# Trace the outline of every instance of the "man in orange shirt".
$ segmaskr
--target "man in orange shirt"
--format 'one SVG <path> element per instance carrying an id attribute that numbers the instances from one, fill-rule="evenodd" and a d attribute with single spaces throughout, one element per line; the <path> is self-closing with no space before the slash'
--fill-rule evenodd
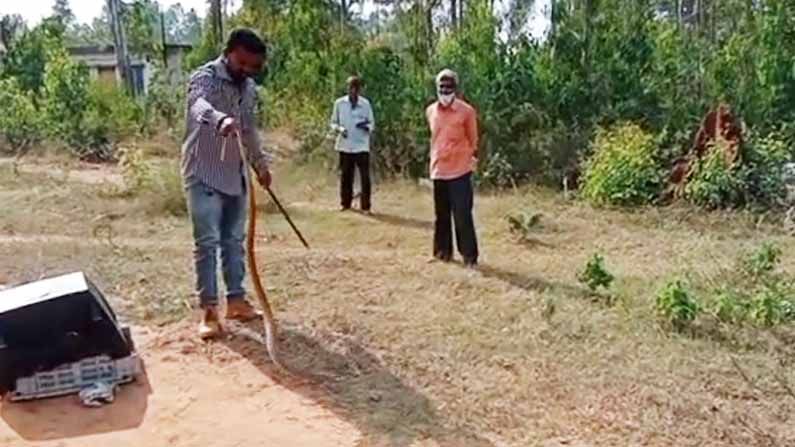
<path id="1" fill-rule="evenodd" d="M 436 82 L 438 100 L 426 108 L 426 115 L 431 131 L 431 152 L 430 175 L 434 185 L 435 224 L 434 243 L 434 257 L 445 262 L 451 261 L 453 256 L 452 229 L 453 220 L 455 224 L 456 245 L 466 267 L 475 268 L 478 261 L 478 246 L 472 211 L 473 207 L 473 188 L 471 176 L 477 162 L 478 137 L 477 114 L 473 107 L 456 97 L 458 86 L 458 75 L 451 70 L 445 69 L 437 75 Z"/>

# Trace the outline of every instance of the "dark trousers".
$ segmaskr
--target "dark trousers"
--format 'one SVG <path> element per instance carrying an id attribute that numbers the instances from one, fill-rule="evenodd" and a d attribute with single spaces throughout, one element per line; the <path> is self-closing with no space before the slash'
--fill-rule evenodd
<path id="1" fill-rule="evenodd" d="M 465 262 L 469 264 L 477 263 L 478 255 L 478 246 L 472 211 L 473 207 L 473 188 L 470 173 L 456 179 L 448 180 L 434 180 L 435 231 L 434 236 L 434 256 L 445 261 L 451 260 L 453 255 L 452 234 L 452 225 L 454 220 L 455 226 L 456 245 Z"/>
<path id="2" fill-rule="evenodd" d="M 365 211 L 369 211 L 371 207 L 371 183 L 370 179 L 369 152 L 359 153 L 350 153 L 340 152 L 340 159 L 341 181 L 340 186 L 341 202 L 341 206 L 346 209 L 351 207 L 353 196 L 353 188 L 355 171 L 358 169 L 361 182 L 361 194 L 360 201 L 361 209 Z"/>

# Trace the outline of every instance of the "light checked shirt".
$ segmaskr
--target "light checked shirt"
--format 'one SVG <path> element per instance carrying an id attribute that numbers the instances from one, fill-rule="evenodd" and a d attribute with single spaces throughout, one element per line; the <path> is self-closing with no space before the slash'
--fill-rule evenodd
<path id="1" fill-rule="evenodd" d="M 204 65 L 191 75 L 187 92 L 186 135 L 182 150 L 182 172 L 186 188 L 193 182 L 198 181 L 216 190 L 229 195 L 241 195 L 245 192 L 244 183 L 248 174 L 241 159 L 237 136 L 231 135 L 225 139 L 219 132 L 219 126 L 224 118 L 231 117 L 239 121 L 242 130 L 241 137 L 249 163 L 257 172 L 267 166 L 271 157 L 262 149 L 262 142 L 257 129 L 255 111 L 257 100 L 256 86 L 254 80 L 248 79 L 242 84 L 235 84 L 227 71 L 225 58 L 221 57 Z"/>
<path id="2" fill-rule="evenodd" d="M 370 102 L 365 97 L 359 96 L 355 108 L 347 95 L 336 100 L 334 106 L 330 122 L 330 126 L 332 130 L 338 133 L 335 147 L 337 151 L 349 153 L 358 153 L 369 152 L 370 148 L 370 137 L 375 129 L 375 122 L 372 108 Z M 365 122 L 369 125 L 369 132 L 358 128 L 357 124 Z M 342 132 L 347 130 L 347 137 L 343 137 Z"/>

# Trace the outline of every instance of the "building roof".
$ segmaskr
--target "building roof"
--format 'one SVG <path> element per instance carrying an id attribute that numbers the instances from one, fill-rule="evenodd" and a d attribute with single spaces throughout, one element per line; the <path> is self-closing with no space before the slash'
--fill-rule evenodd
<path id="1" fill-rule="evenodd" d="M 115 50 L 115 45 L 82 45 L 80 46 L 71 46 L 67 48 L 68 52 L 72 55 L 85 55 L 83 56 L 102 54 L 114 54 Z M 192 45 L 186 44 L 166 44 L 167 50 L 173 51 L 174 50 L 188 50 L 192 49 Z"/>

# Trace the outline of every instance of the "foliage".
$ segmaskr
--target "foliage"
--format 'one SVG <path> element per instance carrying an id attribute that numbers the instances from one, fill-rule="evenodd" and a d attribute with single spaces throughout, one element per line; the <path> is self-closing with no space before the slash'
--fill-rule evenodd
<path id="1" fill-rule="evenodd" d="M 100 143 L 106 143 L 120 141 L 126 138 L 147 132 L 148 124 L 146 120 L 144 107 L 128 94 L 121 89 L 113 85 L 109 85 L 98 82 L 89 84 L 88 95 L 88 108 L 86 113 L 84 126 L 96 135 L 87 141 L 89 145 L 93 141 Z"/>
<path id="2" fill-rule="evenodd" d="M 66 144 L 75 147 L 86 147 L 86 130 L 83 126 L 85 113 L 87 109 L 88 101 L 89 74 L 87 68 L 72 61 L 64 49 L 61 47 L 51 50 L 45 67 L 44 80 L 44 99 L 43 109 L 47 122 L 47 131 L 50 136 L 56 139 L 63 139 Z"/>
<path id="3" fill-rule="evenodd" d="M 542 215 L 541 213 L 534 213 L 528 210 L 525 210 L 506 216 L 506 220 L 509 226 L 511 233 L 514 234 L 523 239 L 527 239 L 532 232 L 540 226 Z"/>
<path id="4" fill-rule="evenodd" d="M 675 280 L 666 284 L 658 293 L 656 299 L 656 310 L 661 317 L 675 329 L 679 331 L 684 329 L 693 322 L 702 310 L 701 306 L 683 281 L 679 280 Z"/>
<path id="5" fill-rule="evenodd" d="M 781 249 L 770 243 L 765 243 L 753 252 L 741 256 L 735 268 L 724 273 L 723 277 L 717 278 L 714 282 L 721 284 L 714 289 L 710 305 L 713 315 L 721 322 L 732 324 L 741 324 L 749 322 L 759 326 L 773 326 L 788 322 L 795 321 L 795 286 L 785 274 L 777 271 L 782 253 Z"/>
<path id="6" fill-rule="evenodd" d="M 44 73 L 51 51 L 57 51 L 62 45 L 63 28 L 56 20 L 44 20 L 42 24 L 33 29 L 22 34 L 2 59 L 2 64 L 0 68 L 0 78 L 15 78 L 22 90 L 38 94 L 44 85 Z"/>
<path id="7" fill-rule="evenodd" d="M 766 241 L 758 250 L 745 257 L 742 263 L 745 276 L 753 278 L 758 278 L 773 272 L 780 262 L 782 251 L 780 248 Z"/>
<path id="8" fill-rule="evenodd" d="M 14 151 L 27 147 L 43 139 L 43 121 L 36 108 L 33 93 L 22 89 L 15 78 L 0 79 L 0 133 Z"/>
<path id="9" fill-rule="evenodd" d="M 592 292 L 596 292 L 600 288 L 609 289 L 615 278 L 607 269 L 604 262 L 604 257 L 597 253 L 595 253 L 589 260 L 583 270 L 578 276 L 578 280 L 589 288 Z"/>
<path id="10" fill-rule="evenodd" d="M 137 147 L 133 146 L 119 148 L 119 154 L 118 163 L 122 173 L 125 188 L 124 193 L 129 195 L 133 195 L 141 192 L 146 188 L 151 187 L 153 180 L 153 169 L 151 165 L 145 157 L 144 151 Z"/>
<path id="11" fill-rule="evenodd" d="M 750 202 L 768 208 L 781 206 L 785 203 L 787 192 L 786 163 L 792 160 L 794 150 L 793 141 L 786 136 L 781 130 L 775 130 L 764 136 L 752 135 L 743 151 L 743 163 L 747 167 L 746 182 L 746 193 Z"/>
<path id="12" fill-rule="evenodd" d="M 59 146 L 66 147 L 79 156 L 102 160 L 113 158 L 112 149 L 115 142 L 145 131 L 149 126 L 144 108 L 126 94 L 112 87 L 91 82 L 87 67 L 76 62 L 70 57 L 65 47 L 63 32 L 68 18 L 68 5 L 63 2 L 57 6 L 63 17 L 44 20 L 42 24 L 22 35 L 4 60 L 0 70 L 0 78 L 3 116 L 0 120 L 0 135 L 15 149 L 47 139 Z"/>
<path id="13" fill-rule="evenodd" d="M 110 196 L 129 198 L 138 197 L 144 205 L 145 211 L 150 214 L 159 215 L 165 214 L 177 217 L 185 216 L 187 212 L 187 206 L 185 198 L 182 178 L 178 163 L 174 162 L 166 162 L 162 164 L 158 164 L 149 159 L 142 148 L 135 145 L 120 147 L 119 154 L 119 164 L 121 168 L 124 183 L 122 188 L 115 188 L 109 192 Z"/>
<path id="14" fill-rule="evenodd" d="M 712 209 L 743 205 L 747 170 L 729 164 L 721 147 L 726 142 L 719 142 L 718 147 L 710 148 L 707 154 L 696 162 L 691 171 L 691 175 L 685 188 L 685 197 L 692 203 Z"/>
<path id="15" fill-rule="evenodd" d="M 657 148 L 653 136 L 634 124 L 621 124 L 609 130 L 599 130 L 592 147 L 593 155 L 584 162 L 584 176 L 582 192 L 583 197 L 597 205 L 638 205 L 651 202 L 659 193 L 661 182 L 661 171 L 655 158 Z"/>

